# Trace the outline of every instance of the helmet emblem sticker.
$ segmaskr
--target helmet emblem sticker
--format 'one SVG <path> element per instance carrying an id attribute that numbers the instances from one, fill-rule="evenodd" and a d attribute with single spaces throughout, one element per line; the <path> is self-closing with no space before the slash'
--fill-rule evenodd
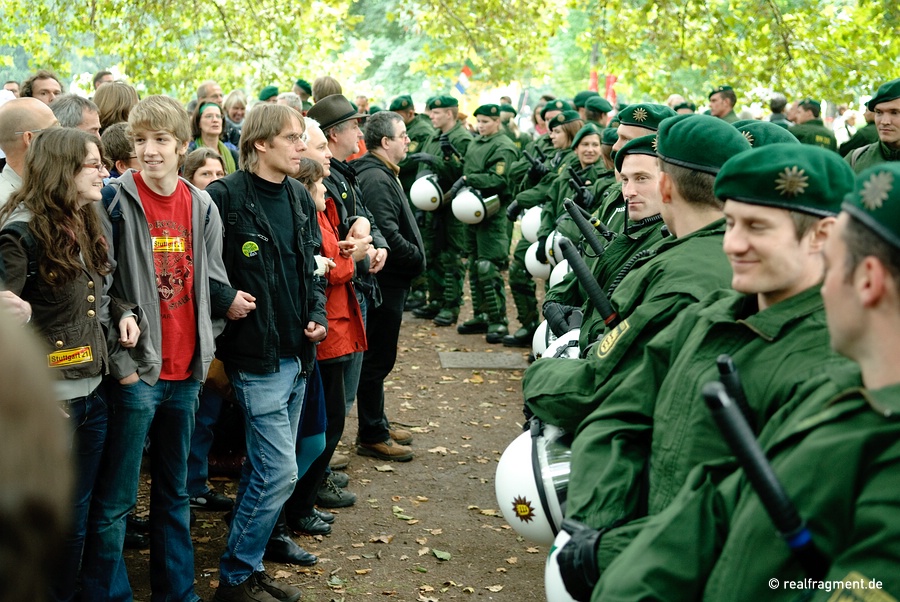
<path id="1" fill-rule="evenodd" d="M 514 498 L 513 503 L 513 509 L 517 517 L 524 522 L 531 522 L 534 518 L 534 509 L 529 501 L 523 496 Z"/>

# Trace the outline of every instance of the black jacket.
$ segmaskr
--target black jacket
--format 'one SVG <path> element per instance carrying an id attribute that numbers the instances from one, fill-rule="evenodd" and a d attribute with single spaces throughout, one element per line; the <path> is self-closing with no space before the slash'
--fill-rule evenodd
<path id="1" fill-rule="evenodd" d="M 377 275 L 379 283 L 383 286 L 408 287 L 411 281 L 425 270 L 425 255 L 420 233 L 410 208 L 407 198 L 395 173 L 380 159 L 371 153 L 367 154 L 351 163 L 357 174 L 357 180 L 366 205 L 373 215 L 390 248 L 390 252 L 384 267 Z"/>
<path id="2" fill-rule="evenodd" d="M 249 171 L 239 170 L 210 184 L 207 191 L 219 209 L 224 227 L 223 258 L 231 285 L 256 297 L 257 308 L 245 318 L 229 322 L 217 342 L 216 355 L 230 367 L 257 373 L 271 373 L 279 370 L 279 329 L 276 312 L 278 291 L 276 287 L 275 263 L 279 259 L 272 229 L 256 194 Z M 302 323 L 313 321 L 327 328 L 324 279 L 312 275 L 317 266 L 313 258 L 321 245 L 321 235 L 315 215 L 315 206 L 307 190 L 295 180 L 289 178 L 289 193 L 294 214 L 295 234 L 301 296 L 306 306 L 299 308 Z M 315 358 L 315 345 L 307 340 L 301 355 L 304 372 L 309 371 Z"/>

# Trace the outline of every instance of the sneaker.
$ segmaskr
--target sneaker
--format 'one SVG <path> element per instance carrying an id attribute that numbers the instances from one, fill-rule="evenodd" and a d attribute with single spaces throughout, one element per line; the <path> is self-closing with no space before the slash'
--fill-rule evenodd
<path id="1" fill-rule="evenodd" d="M 277 581 L 271 577 L 264 571 L 256 571 L 253 575 L 256 579 L 259 586 L 269 594 L 273 598 L 282 602 L 296 602 L 301 599 L 302 593 L 300 589 L 292 585 Z"/>
<path id="2" fill-rule="evenodd" d="M 413 439 L 412 433 L 404 429 L 396 428 L 389 428 L 389 435 L 392 440 L 399 445 L 408 446 L 412 443 Z"/>
<path id="3" fill-rule="evenodd" d="M 316 501 L 316 505 L 326 508 L 341 508 L 351 506 L 355 504 L 357 499 L 356 495 L 337 486 L 329 476 L 323 482 L 318 491 Z"/>
<path id="4" fill-rule="evenodd" d="M 341 488 L 346 488 L 349 484 L 349 477 L 346 473 L 338 472 L 332 472 L 329 477 L 335 485 Z"/>
<path id="5" fill-rule="evenodd" d="M 328 466 L 333 470 L 340 470 L 344 469 L 348 467 L 350 461 L 350 457 L 348 455 L 336 452 L 332 456 Z"/>
<path id="6" fill-rule="evenodd" d="M 370 444 L 361 442 L 357 445 L 356 450 L 357 455 L 372 457 L 388 461 L 398 461 L 403 462 L 412 460 L 414 454 L 410 447 L 401 445 L 394 443 L 390 438 L 383 442 Z"/>
<path id="7" fill-rule="evenodd" d="M 195 497 L 190 497 L 190 507 L 193 508 L 211 511 L 228 511 L 232 509 L 235 501 L 226 496 L 211 490 Z"/>
<path id="8" fill-rule="evenodd" d="M 288 526 L 295 532 L 313 536 L 318 535 L 329 535 L 333 528 L 327 523 L 320 519 L 314 512 L 312 515 L 303 517 L 288 519 Z"/>
<path id="9" fill-rule="evenodd" d="M 268 592 L 259 581 L 254 573 L 247 579 L 238 585 L 230 586 L 220 583 L 217 589 L 213 602 L 279 602 L 279 598 L 275 597 Z M 293 599 L 294 601 L 299 600 L 299 596 Z"/>

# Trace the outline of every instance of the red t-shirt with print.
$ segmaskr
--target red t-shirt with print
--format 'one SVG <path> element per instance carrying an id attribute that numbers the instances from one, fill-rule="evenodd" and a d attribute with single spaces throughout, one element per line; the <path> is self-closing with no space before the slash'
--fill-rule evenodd
<path id="1" fill-rule="evenodd" d="M 152 244 L 153 258 L 160 304 L 162 347 L 162 367 L 160 378 L 167 380 L 184 380 L 191 375 L 191 363 L 195 352 L 197 333 L 197 325 L 194 292 L 194 268 L 192 242 L 192 201 L 190 192 L 186 184 L 179 180 L 175 192 L 169 196 L 162 196 L 154 192 L 144 183 L 140 173 L 135 173 L 135 180 L 148 224 Z"/>

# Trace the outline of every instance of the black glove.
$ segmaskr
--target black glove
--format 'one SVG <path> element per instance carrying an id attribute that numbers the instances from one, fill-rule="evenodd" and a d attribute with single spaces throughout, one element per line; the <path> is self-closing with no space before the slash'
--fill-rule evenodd
<path id="1" fill-rule="evenodd" d="M 447 201 L 452 200 L 456 196 L 460 189 L 466 185 L 465 176 L 460 176 L 454 183 L 444 196 L 444 200 Z"/>
<path id="2" fill-rule="evenodd" d="M 528 174 L 529 180 L 533 183 L 537 183 L 550 171 L 547 167 L 540 163 L 536 163 L 538 162 L 532 164 L 531 168 L 529 169 Z"/>
<path id="3" fill-rule="evenodd" d="M 521 214 L 522 210 L 517 200 L 513 200 L 509 205 L 506 210 L 506 216 L 509 221 L 515 222 L 519 215 Z"/>
<path id="4" fill-rule="evenodd" d="M 426 163 L 431 166 L 435 166 L 439 163 L 439 159 L 435 156 L 427 153 L 421 152 L 409 154 L 406 158 L 408 162 L 415 162 Z"/>
<path id="5" fill-rule="evenodd" d="M 449 139 L 449 137 L 446 133 L 439 136 L 439 141 L 443 155 L 445 160 L 449 160 L 454 155 L 458 158 L 462 158 L 462 155 Z"/>
<path id="6" fill-rule="evenodd" d="M 594 199 L 593 193 L 587 187 L 578 187 L 575 191 L 573 201 L 582 208 L 587 209 L 593 205 Z"/>
<path id="7" fill-rule="evenodd" d="M 560 551 L 557 558 L 561 577 L 568 592 L 575 600 L 584 601 L 590 601 L 594 587 L 599 579 L 599 571 L 597 561 L 597 550 L 602 533 L 572 519 L 566 518 L 560 527 L 571 535 L 571 540 L 566 543 Z"/>
<path id="8" fill-rule="evenodd" d="M 543 304 L 543 314 L 548 323 L 550 329 L 558 338 L 571 330 L 569 316 L 578 308 L 550 301 Z"/>
<path id="9" fill-rule="evenodd" d="M 546 242 L 548 237 L 545 235 L 538 238 L 538 245 L 536 251 L 536 258 L 542 263 L 547 264 L 546 246 Z"/>
<path id="10" fill-rule="evenodd" d="M 563 157 L 561 152 L 557 150 L 557 152 L 551 160 L 550 163 L 550 170 L 556 170 L 562 162 Z"/>

